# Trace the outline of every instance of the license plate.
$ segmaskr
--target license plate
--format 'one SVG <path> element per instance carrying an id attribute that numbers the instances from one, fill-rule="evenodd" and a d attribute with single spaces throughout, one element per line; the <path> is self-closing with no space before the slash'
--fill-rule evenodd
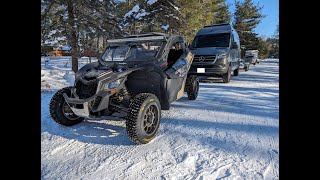
<path id="1" fill-rule="evenodd" d="M 205 68 L 197 68 L 197 73 L 205 73 Z"/>

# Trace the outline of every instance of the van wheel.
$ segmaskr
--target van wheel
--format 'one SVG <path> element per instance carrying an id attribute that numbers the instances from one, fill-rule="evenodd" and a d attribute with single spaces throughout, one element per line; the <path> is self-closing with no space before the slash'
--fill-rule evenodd
<path id="1" fill-rule="evenodd" d="M 243 69 L 246 71 L 250 70 L 249 69 L 249 65 L 248 65 Z"/>
<path id="2" fill-rule="evenodd" d="M 126 130 L 129 137 L 135 144 L 145 144 L 151 141 L 155 136 L 159 127 L 161 116 L 161 107 L 160 103 L 158 99 L 155 95 L 148 93 L 141 93 L 136 95 L 133 100 L 129 106 L 129 111 L 126 117 Z"/>
<path id="3" fill-rule="evenodd" d="M 239 68 L 238 68 L 234 70 L 234 76 L 238 76 L 239 74 Z"/>
<path id="4" fill-rule="evenodd" d="M 227 73 L 223 75 L 222 79 L 223 77 L 223 82 L 225 83 L 229 83 L 230 82 L 231 74 L 231 67 L 229 67 Z"/>

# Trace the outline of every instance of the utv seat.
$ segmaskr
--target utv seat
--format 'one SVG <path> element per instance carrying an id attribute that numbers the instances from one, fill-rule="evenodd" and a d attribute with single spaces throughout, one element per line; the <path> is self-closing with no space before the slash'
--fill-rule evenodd
<path id="1" fill-rule="evenodd" d="M 169 53 L 168 54 L 167 65 L 168 63 L 167 67 L 170 68 L 179 58 L 183 53 L 183 49 L 176 50 L 174 49 L 170 49 Z"/>

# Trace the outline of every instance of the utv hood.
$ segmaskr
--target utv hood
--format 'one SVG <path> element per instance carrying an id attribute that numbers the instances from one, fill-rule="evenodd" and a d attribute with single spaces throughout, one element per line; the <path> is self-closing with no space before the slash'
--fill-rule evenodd
<path id="1" fill-rule="evenodd" d="M 227 54 L 229 49 L 230 48 L 224 47 L 206 47 L 204 48 L 195 48 L 191 49 L 191 52 L 196 55 L 212 55 L 223 54 Z"/>

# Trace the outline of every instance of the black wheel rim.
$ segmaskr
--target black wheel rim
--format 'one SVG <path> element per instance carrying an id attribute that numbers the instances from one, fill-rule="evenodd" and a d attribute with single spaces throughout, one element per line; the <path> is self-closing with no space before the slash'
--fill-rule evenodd
<path id="1" fill-rule="evenodd" d="M 159 117 L 158 108 L 154 105 L 150 105 L 146 110 L 143 116 L 143 129 L 145 132 L 145 133 L 149 135 L 154 133 L 156 131 L 159 121 Z"/>
<path id="2" fill-rule="evenodd" d="M 74 113 L 71 109 L 69 105 L 64 101 L 62 105 L 62 110 L 63 114 L 67 119 L 72 120 L 77 120 L 79 117 L 76 115 Z"/>

